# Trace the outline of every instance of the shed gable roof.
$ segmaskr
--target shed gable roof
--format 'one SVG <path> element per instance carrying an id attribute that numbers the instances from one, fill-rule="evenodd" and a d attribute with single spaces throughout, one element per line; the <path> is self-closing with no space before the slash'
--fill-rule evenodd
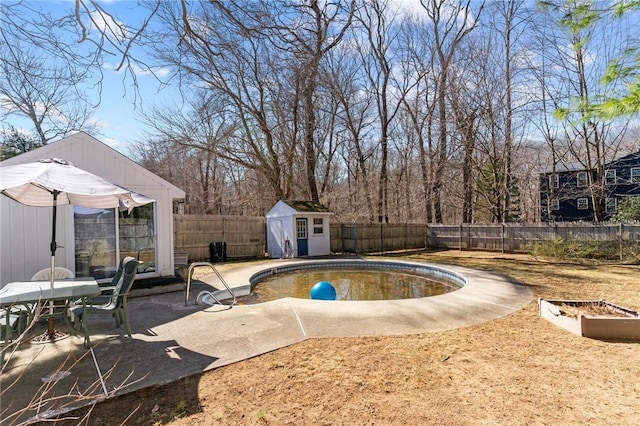
<path id="1" fill-rule="evenodd" d="M 281 200 L 286 204 L 298 212 L 328 213 L 332 213 L 327 207 L 317 202 L 312 201 L 296 200 Z"/>

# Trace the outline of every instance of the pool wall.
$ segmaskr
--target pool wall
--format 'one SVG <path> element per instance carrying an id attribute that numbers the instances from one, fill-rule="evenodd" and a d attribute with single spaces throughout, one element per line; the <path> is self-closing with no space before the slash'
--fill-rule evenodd
<path id="1" fill-rule="evenodd" d="M 379 261 L 370 261 L 362 260 L 358 261 L 348 260 L 346 261 L 337 261 L 309 262 L 302 264 L 287 265 L 268 268 L 252 275 L 249 280 L 252 287 L 265 279 L 278 274 L 287 273 L 304 270 L 304 271 L 316 269 L 352 269 L 365 270 L 373 268 L 388 270 L 409 271 L 428 278 L 434 277 L 455 284 L 461 288 L 466 285 L 466 281 L 464 277 L 449 270 L 428 265 L 423 265 L 401 262 Z"/>
<path id="2" fill-rule="evenodd" d="M 441 279 L 447 282 L 447 284 L 452 284 L 462 288 L 467 285 L 467 280 L 463 275 L 442 267 L 431 265 L 409 262 L 388 261 L 374 260 L 352 260 L 306 260 L 274 266 L 263 266 L 249 277 L 249 284 L 233 286 L 233 291 L 237 297 L 248 295 L 254 286 L 264 280 L 279 274 L 318 269 L 355 269 L 364 270 L 373 268 L 389 270 L 408 271 L 429 278 Z M 232 297 L 225 289 L 212 292 L 214 296 L 220 300 L 225 300 Z"/>

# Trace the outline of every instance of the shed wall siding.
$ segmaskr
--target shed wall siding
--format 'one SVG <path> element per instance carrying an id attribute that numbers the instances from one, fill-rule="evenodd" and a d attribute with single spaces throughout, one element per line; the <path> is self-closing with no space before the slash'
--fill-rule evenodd
<path id="1" fill-rule="evenodd" d="M 328 215 L 307 215 L 308 219 L 308 228 L 309 237 L 308 235 L 309 253 L 310 256 L 321 256 L 330 254 L 330 235 L 328 224 Z M 314 218 L 323 218 L 323 235 L 314 235 L 313 230 L 314 227 L 313 222 Z"/>
<path id="2" fill-rule="evenodd" d="M 295 230 L 293 216 L 272 216 L 267 218 L 267 250 L 270 258 L 280 258 L 284 257 L 284 249 L 285 241 L 288 240 L 292 242 L 292 248 L 295 248 Z"/>

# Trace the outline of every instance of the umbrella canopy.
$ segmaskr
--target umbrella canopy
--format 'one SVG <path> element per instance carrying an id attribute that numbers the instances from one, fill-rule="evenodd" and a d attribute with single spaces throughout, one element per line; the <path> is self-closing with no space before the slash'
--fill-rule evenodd
<path id="1" fill-rule="evenodd" d="M 52 207 L 53 219 L 51 245 L 51 285 L 53 289 L 53 279 L 55 267 L 55 252 L 57 248 L 56 237 L 56 214 L 57 206 L 69 204 L 93 208 L 117 208 L 130 211 L 135 207 L 147 204 L 154 200 L 108 181 L 103 178 L 76 167 L 70 162 L 60 159 L 49 158 L 33 163 L 15 165 L 0 168 L 0 192 L 6 196 L 24 205 L 39 207 Z"/>
<path id="2" fill-rule="evenodd" d="M 33 206 L 49 207 L 53 206 L 53 194 L 57 192 L 57 205 L 64 205 L 69 204 L 94 208 L 118 208 L 130 210 L 135 207 L 146 204 L 154 200 L 108 181 L 103 178 L 78 168 L 68 161 L 50 158 L 31 163 L 4 167 L 0 169 L 0 191 L 5 195 L 24 205 Z"/>

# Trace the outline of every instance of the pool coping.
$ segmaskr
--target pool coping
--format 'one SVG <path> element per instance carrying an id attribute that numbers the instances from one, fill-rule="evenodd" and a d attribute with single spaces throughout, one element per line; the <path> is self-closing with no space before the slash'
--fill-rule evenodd
<path id="1" fill-rule="evenodd" d="M 309 264 L 326 264 L 362 262 L 376 264 L 403 264 L 415 267 L 425 267 L 448 271 L 464 278 L 465 283 L 460 289 L 443 295 L 411 299 L 368 301 L 334 301 L 302 299 L 290 297 L 253 305 L 234 306 L 233 310 L 248 311 L 253 309 L 266 310 L 290 309 L 296 317 L 296 321 L 305 337 L 342 337 L 351 336 L 408 334 L 448 330 L 477 324 L 507 315 L 529 304 L 534 299 L 532 290 L 510 278 L 493 272 L 453 265 L 380 258 L 360 258 L 356 259 L 282 259 L 220 272 L 237 296 L 248 294 L 254 277 L 262 272 L 289 266 L 303 266 Z M 216 286 L 217 277 L 210 275 L 200 280 Z M 222 290 L 214 294 L 221 295 L 227 292 Z M 189 302 L 194 303 L 196 295 Z M 204 310 L 217 309 L 213 307 Z"/>

